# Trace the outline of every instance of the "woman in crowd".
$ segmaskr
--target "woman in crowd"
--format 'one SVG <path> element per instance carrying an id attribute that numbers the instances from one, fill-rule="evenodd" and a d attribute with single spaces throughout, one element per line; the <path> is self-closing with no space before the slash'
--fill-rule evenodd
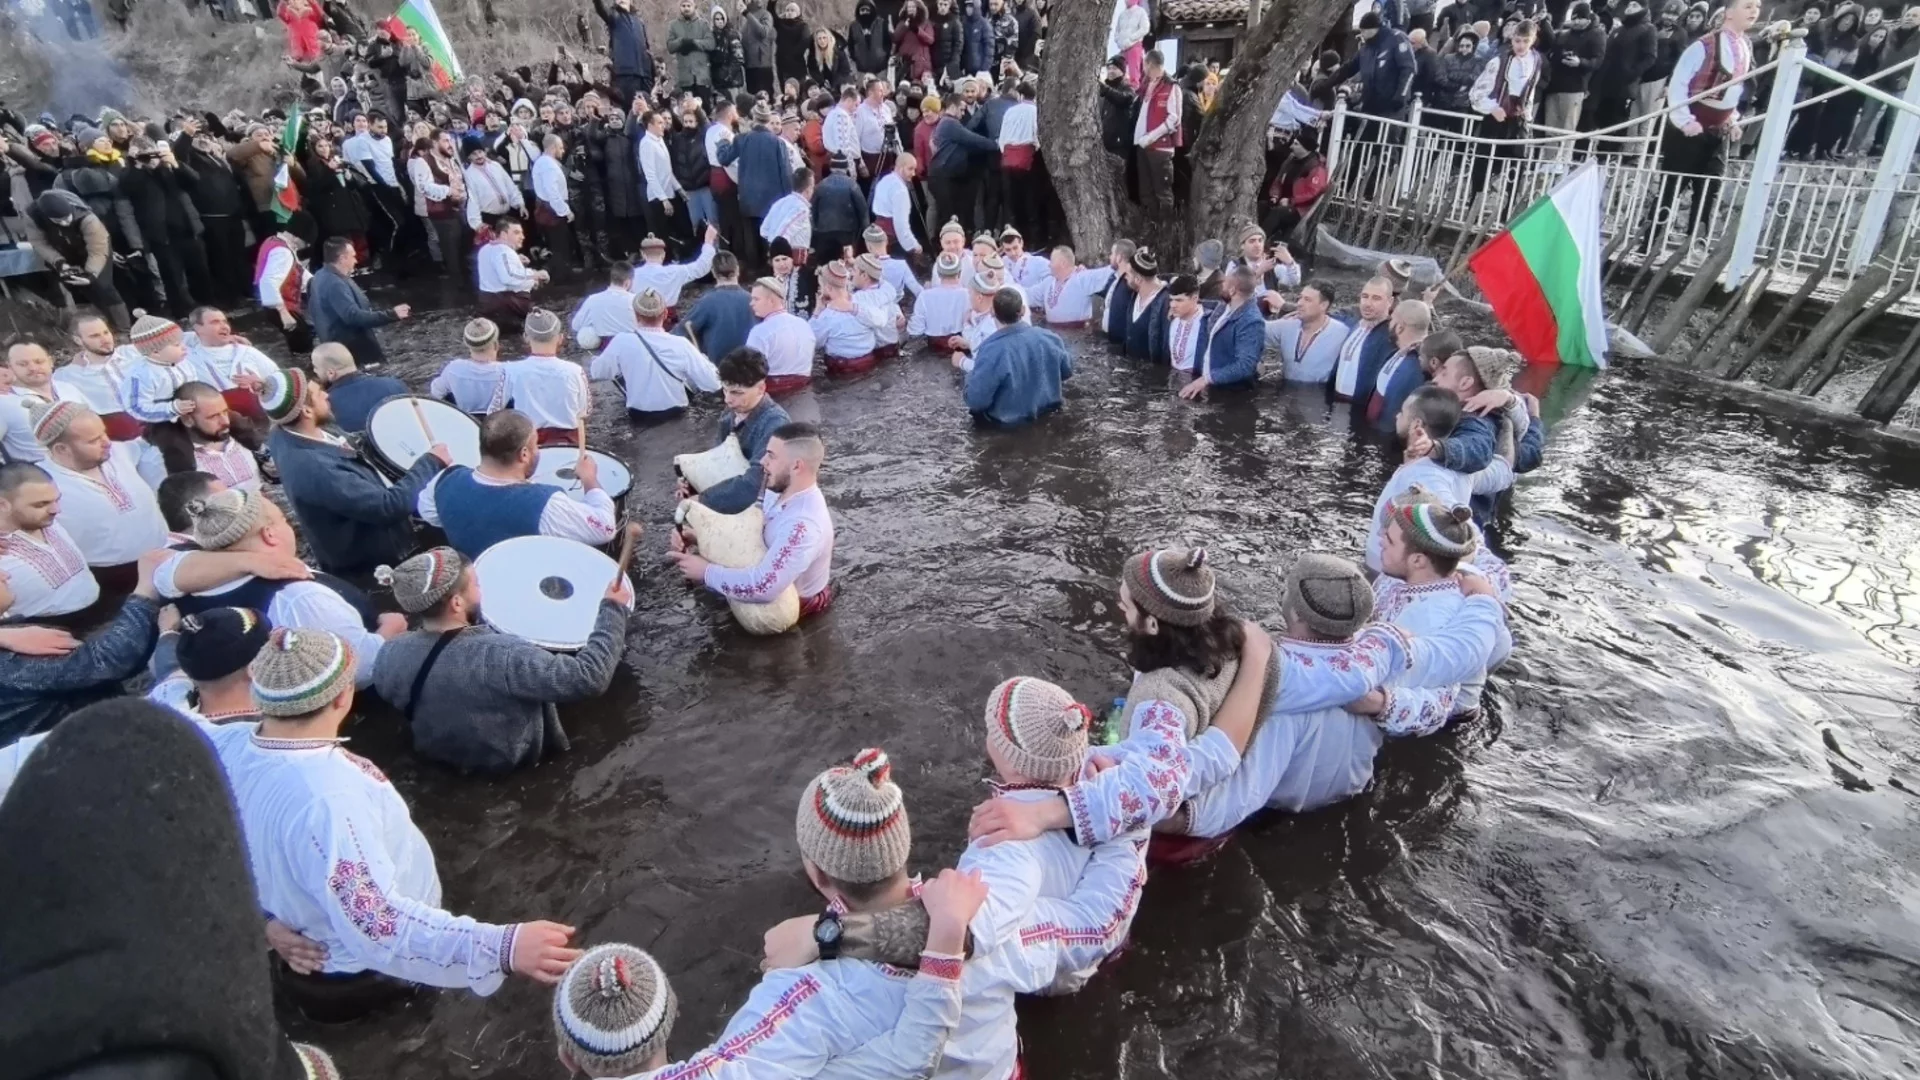
<path id="1" fill-rule="evenodd" d="M 899 57 L 902 70 L 896 73 L 917 83 L 927 80 L 933 68 L 933 51 L 936 40 L 935 28 L 920 0 L 907 0 L 901 10 L 900 20 L 894 31 L 894 54 Z"/>
<path id="2" fill-rule="evenodd" d="M 803 79 L 807 77 L 808 57 L 812 47 L 812 30 L 801 14 L 801 8 L 797 0 L 786 0 L 774 21 L 775 43 L 776 75 L 782 81 Z"/>
<path id="3" fill-rule="evenodd" d="M 330 237 L 345 236 L 352 242 L 359 265 L 366 266 L 368 261 L 367 234 L 369 226 L 369 214 L 361 189 L 369 181 L 357 167 L 346 161 L 331 138 L 317 138 L 312 143 L 304 162 L 306 180 L 303 194 L 305 208 L 314 218 L 319 230 L 316 251 Z"/>
<path id="4" fill-rule="evenodd" d="M 816 86 L 833 90 L 852 83 L 855 74 L 845 41 L 829 29 L 822 27 L 813 31 L 811 47 L 805 57 L 805 78 Z"/>
<path id="5" fill-rule="evenodd" d="M 711 22 L 714 45 L 708 52 L 711 82 L 717 95 L 727 95 L 742 89 L 746 84 L 744 48 L 740 34 L 735 32 L 724 8 L 717 5 L 711 11 Z"/>

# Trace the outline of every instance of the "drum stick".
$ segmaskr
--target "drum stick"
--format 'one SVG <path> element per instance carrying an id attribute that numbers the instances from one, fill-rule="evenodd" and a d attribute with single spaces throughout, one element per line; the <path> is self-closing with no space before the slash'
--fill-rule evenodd
<path id="1" fill-rule="evenodd" d="M 579 453 L 576 462 L 576 471 L 581 462 L 585 460 L 587 453 L 586 441 L 587 427 L 586 419 L 582 418 L 577 425 L 577 442 Z"/>
<path id="2" fill-rule="evenodd" d="M 634 550 L 636 535 L 636 530 L 627 527 L 624 532 L 620 553 L 617 560 L 617 573 L 616 580 L 627 573 Z"/>
<path id="3" fill-rule="evenodd" d="M 412 398 L 411 403 L 413 411 L 422 430 L 428 440 L 430 446 L 437 442 L 422 408 L 418 398 Z"/>

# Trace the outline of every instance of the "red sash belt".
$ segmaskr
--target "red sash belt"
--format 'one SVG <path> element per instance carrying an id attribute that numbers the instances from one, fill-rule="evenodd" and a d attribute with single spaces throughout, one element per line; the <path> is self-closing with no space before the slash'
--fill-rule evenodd
<path id="1" fill-rule="evenodd" d="M 123 412 L 103 414 L 101 418 L 111 441 L 126 442 L 142 438 L 145 431 L 145 425 L 130 414 Z"/>
<path id="2" fill-rule="evenodd" d="M 880 358 L 876 353 L 871 352 L 858 357 L 842 358 L 826 356 L 825 365 L 828 372 L 835 375 L 864 373 L 871 370 L 878 365 Z"/>
<path id="3" fill-rule="evenodd" d="M 1035 147 L 1031 144 L 1015 144 L 1002 149 L 1002 164 L 1005 171 L 1024 172 L 1031 170 L 1035 159 Z"/>
<path id="4" fill-rule="evenodd" d="M 776 397 L 800 391 L 811 385 L 811 375 L 770 375 L 765 379 L 767 392 Z"/>
<path id="5" fill-rule="evenodd" d="M 899 345 L 895 344 L 881 344 L 876 346 L 873 355 L 879 360 L 890 360 L 896 358 L 899 354 Z"/>
<path id="6" fill-rule="evenodd" d="M 710 167 L 710 187 L 716 197 L 724 197 L 732 195 L 737 191 L 737 185 L 733 179 L 723 167 Z"/>
<path id="7" fill-rule="evenodd" d="M 928 337 L 927 342 L 929 347 L 944 353 L 948 353 L 965 350 L 965 341 L 963 336 L 955 334 L 936 337 Z"/>
<path id="8" fill-rule="evenodd" d="M 542 447 L 579 447 L 578 431 L 574 428 L 550 428 L 545 427 L 537 429 L 537 446 Z"/>

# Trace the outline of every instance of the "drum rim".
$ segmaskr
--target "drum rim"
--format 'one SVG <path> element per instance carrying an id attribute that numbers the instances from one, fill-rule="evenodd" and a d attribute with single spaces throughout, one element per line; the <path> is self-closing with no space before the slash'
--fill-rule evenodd
<path id="1" fill-rule="evenodd" d="M 384 451 L 375 437 L 373 423 L 383 409 L 390 405 L 410 400 L 444 407 L 472 425 L 478 443 L 479 423 L 470 415 L 448 402 L 425 394 L 408 393 L 392 395 L 377 402 L 368 413 L 366 427 L 362 434 L 362 448 L 366 454 L 397 474 L 404 474 L 415 462 L 403 467 Z M 433 433 L 437 436 L 442 433 L 437 430 Z M 444 444 L 446 439 L 438 439 Z"/>
<path id="2" fill-rule="evenodd" d="M 626 473 L 626 484 L 617 491 L 603 483 L 603 488 L 611 498 L 617 501 L 625 497 L 631 489 L 634 469 L 618 456 L 589 446 L 587 452 L 618 466 Z M 561 483 L 565 478 L 548 478 L 537 475 L 531 478 L 532 482 L 547 484 L 558 488 L 571 497 L 573 486 L 571 482 Z M 580 448 L 571 446 L 538 447 L 536 461 L 550 452 L 578 454 Z"/>
<path id="3" fill-rule="evenodd" d="M 596 555 L 617 571 L 618 563 L 603 550 L 568 538 L 542 535 L 527 535 L 500 541 L 483 551 L 472 562 L 476 578 L 482 573 L 481 563 L 489 554 L 509 546 L 525 547 L 548 546 L 555 543 L 573 546 Z M 483 621 L 495 631 L 513 636 L 550 651 L 563 652 L 578 652 L 591 640 L 592 626 L 588 627 L 587 636 L 578 641 L 560 643 L 536 637 L 498 624 L 483 600 L 482 607 Z M 606 587 L 603 583 L 595 596 L 593 607 L 596 622 L 600 603 Z M 628 612 L 633 611 L 633 604 L 628 604 Z M 536 541 L 540 544 L 530 545 L 526 541 Z"/>

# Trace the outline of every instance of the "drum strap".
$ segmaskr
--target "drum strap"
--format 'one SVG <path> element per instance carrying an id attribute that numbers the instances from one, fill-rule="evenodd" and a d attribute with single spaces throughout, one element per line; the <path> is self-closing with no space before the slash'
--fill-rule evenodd
<path id="1" fill-rule="evenodd" d="M 681 385 L 685 390 L 686 386 L 685 381 L 668 369 L 660 359 L 655 351 L 642 335 L 636 334 L 637 339 L 647 351 L 650 357 L 661 372 L 674 382 Z"/>
<path id="2" fill-rule="evenodd" d="M 426 679 L 444 650 L 457 635 L 461 632 L 461 628 L 442 632 L 431 647 L 415 677 L 411 685 L 408 702 L 404 710 L 404 716 L 407 723 L 411 726 Z"/>

